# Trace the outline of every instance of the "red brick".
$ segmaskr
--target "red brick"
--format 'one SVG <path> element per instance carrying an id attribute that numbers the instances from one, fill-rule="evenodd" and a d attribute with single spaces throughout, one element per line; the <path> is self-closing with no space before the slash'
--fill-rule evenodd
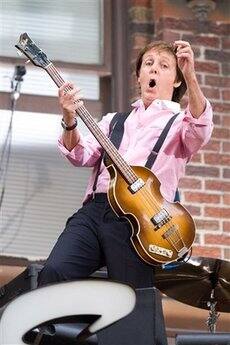
<path id="1" fill-rule="evenodd" d="M 189 212 L 192 216 L 200 216 L 201 214 L 201 208 L 196 206 L 193 206 L 189 204 L 183 204 L 183 205 Z"/>
<path id="2" fill-rule="evenodd" d="M 222 48 L 225 49 L 230 49 L 230 36 L 226 37 L 222 37 Z"/>
<path id="3" fill-rule="evenodd" d="M 181 38 L 181 34 L 178 32 L 174 32 L 170 30 L 164 30 L 163 33 L 163 40 L 169 43 L 173 43 L 174 41 L 182 39 Z"/>
<path id="4" fill-rule="evenodd" d="M 225 193 L 222 197 L 223 197 L 223 204 L 227 206 L 230 206 L 230 194 Z"/>
<path id="5" fill-rule="evenodd" d="M 213 220 L 196 219 L 195 220 L 194 218 L 197 229 L 213 231 L 214 230 L 218 230 L 216 231 L 220 230 L 220 226 L 219 221 Z"/>
<path id="6" fill-rule="evenodd" d="M 205 52 L 205 56 L 206 60 L 212 60 L 220 62 L 225 62 L 230 60 L 230 53 L 226 52 L 228 51 L 218 50 L 214 50 L 206 49 Z"/>
<path id="7" fill-rule="evenodd" d="M 169 17 L 162 17 L 159 22 L 161 22 L 164 27 L 164 28 L 168 28 L 178 30 L 188 31 L 191 32 L 191 31 L 196 32 L 200 30 L 203 33 L 201 34 L 206 33 L 208 34 L 213 33 L 219 35 L 229 35 L 229 26 L 228 24 L 215 22 L 207 21 L 206 20 L 205 25 L 201 25 L 204 23 L 200 23 L 195 19 L 193 19 L 194 17 L 191 19 L 181 19 Z M 195 37 L 199 37 L 199 35 L 194 35 Z"/>
<path id="8" fill-rule="evenodd" d="M 223 178 L 227 178 L 226 179 L 230 178 L 230 169 L 226 168 L 224 169 L 223 170 Z"/>
<path id="9" fill-rule="evenodd" d="M 220 203 L 220 195 L 215 194 L 211 194 L 199 192 L 185 192 L 184 194 L 186 203 L 187 202 L 202 203 Z"/>
<path id="10" fill-rule="evenodd" d="M 204 215 L 208 217 L 217 218 L 229 218 L 230 216 L 230 210 L 229 208 L 213 207 L 207 206 L 209 207 L 205 207 L 204 211 Z"/>
<path id="11" fill-rule="evenodd" d="M 214 124 L 217 125 L 221 125 L 221 116 L 214 113 L 213 120 Z"/>
<path id="12" fill-rule="evenodd" d="M 228 115 L 225 116 L 224 114 L 222 117 L 222 119 L 221 123 L 223 127 L 230 127 L 230 116 Z"/>
<path id="13" fill-rule="evenodd" d="M 226 90 L 222 90 L 222 97 L 224 101 L 230 101 L 230 90 L 228 89 Z"/>
<path id="14" fill-rule="evenodd" d="M 220 90 L 216 88 L 210 87 L 212 88 L 204 87 L 203 85 L 202 90 L 206 98 L 211 99 L 220 99 Z"/>
<path id="15" fill-rule="evenodd" d="M 196 245 L 200 245 L 201 243 L 201 238 L 200 234 L 196 233 L 195 235 L 194 244 Z"/>
<path id="16" fill-rule="evenodd" d="M 191 178 L 185 177 L 181 179 L 179 184 L 179 188 L 183 188 L 196 189 L 201 189 L 202 185 L 201 180 L 193 178 Z"/>
<path id="17" fill-rule="evenodd" d="M 220 41 L 219 37 L 213 36 L 204 36 L 192 35 L 184 34 L 182 37 L 183 40 L 187 41 L 192 45 L 198 45 L 206 47 L 220 48 Z"/>
<path id="18" fill-rule="evenodd" d="M 207 31 L 205 32 L 209 33 L 213 33 L 219 35 L 224 35 L 228 36 L 229 34 L 230 26 L 229 28 L 229 23 L 213 22 L 210 21 L 205 23 L 206 24 L 205 27 Z"/>
<path id="19" fill-rule="evenodd" d="M 150 42 L 149 41 L 148 36 L 141 34 L 134 34 L 133 37 L 133 49 L 141 49 L 146 45 Z"/>
<path id="20" fill-rule="evenodd" d="M 198 163 L 202 162 L 202 154 L 200 153 L 196 153 L 198 154 L 193 155 L 191 162 L 195 162 Z"/>
<path id="21" fill-rule="evenodd" d="M 140 6 L 149 7 L 149 0 L 132 0 L 132 7 L 138 7 Z"/>
<path id="22" fill-rule="evenodd" d="M 131 20 L 131 23 L 151 23 L 153 20 L 153 12 L 149 10 L 149 8 L 144 7 L 146 6 L 135 6 L 137 7 L 132 7 L 129 11 L 129 16 Z M 149 31 L 142 31 L 147 33 Z"/>
<path id="23" fill-rule="evenodd" d="M 201 74 L 196 73 L 197 80 L 199 84 L 199 85 L 203 84 L 203 75 Z"/>
<path id="24" fill-rule="evenodd" d="M 223 259 L 229 261 L 230 261 L 230 249 L 228 248 L 224 248 L 224 255 Z"/>
<path id="25" fill-rule="evenodd" d="M 206 85 L 210 85 L 216 87 L 229 88 L 230 86 L 230 78 L 228 77 L 212 76 L 206 76 L 205 79 L 205 83 Z"/>
<path id="26" fill-rule="evenodd" d="M 222 139 L 229 139 L 230 137 L 230 130 L 227 128 L 219 128 L 215 127 L 213 131 L 212 136 L 213 138 Z"/>
<path id="27" fill-rule="evenodd" d="M 192 255 L 195 256 L 209 257 L 214 258 L 220 258 L 221 256 L 221 248 L 216 247 L 218 246 L 212 247 L 214 246 L 209 247 L 201 246 L 193 246 L 192 249 Z"/>
<path id="28" fill-rule="evenodd" d="M 195 59 L 196 59 L 200 58 L 201 54 L 201 50 L 200 47 L 193 47 L 193 51 Z"/>
<path id="29" fill-rule="evenodd" d="M 195 67 L 196 71 L 201 72 L 206 72 L 212 74 L 219 74 L 220 70 L 220 68 L 219 64 L 215 62 L 201 61 L 196 61 L 195 63 Z"/>
<path id="30" fill-rule="evenodd" d="M 179 30 L 184 30 L 191 31 L 193 30 L 191 29 L 196 27 L 196 21 L 194 20 L 188 20 L 182 19 L 178 20 L 177 18 L 167 17 L 163 17 L 159 20 L 159 24 L 163 26 L 165 30 L 166 28 L 170 29 Z"/>
<path id="31" fill-rule="evenodd" d="M 205 182 L 205 190 L 213 190 L 225 192 L 230 191 L 230 182 L 223 181 L 217 180 L 208 180 L 206 181 Z"/>
<path id="32" fill-rule="evenodd" d="M 213 151 L 220 152 L 221 148 L 221 143 L 220 141 L 212 140 L 210 141 L 209 142 L 209 143 L 204 146 L 203 149 L 205 151 Z"/>
<path id="33" fill-rule="evenodd" d="M 228 152 L 229 154 L 230 150 L 230 142 L 223 142 L 222 146 L 223 144 L 222 148 L 223 146 L 223 152 Z"/>
<path id="34" fill-rule="evenodd" d="M 224 221 L 223 224 L 223 231 L 226 232 L 230 232 L 230 221 Z"/>
<path id="35" fill-rule="evenodd" d="M 215 112 L 217 112 L 230 113 L 230 103 L 228 104 L 229 103 L 225 103 L 221 102 L 223 103 L 212 102 L 213 110 Z"/>
<path id="36" fill-rule="evenodd" d="M 187 166 L 186 169 L 186 175 L 193 176 L 213 177 L 219 177 L 220 175 L 220 169 L 216 167 L 212 167 L 198 166 Z"/>
<path id="37" fill-rule="evenodd" d="M 222 74 L 225 76 L 229 76 L 230 74 L 230 63 L 226 62 L 227 63 L 222 63 L 221 68 Z"/>
<path id="38" fill-rule="evenodd" d="M 208 244 L 219 244 L 227 246 L 230 245 L 230 236 L 224 235 L 216 235 L 209 234 L 205 235 L 205 243 Z"/>
<path id="39" fill-rule="evenodd" d="M 226 154 L 224 154 L 204 153 L 204 161 L 206 164 L 225 165 L 230 166 L 230 155 Z"/>

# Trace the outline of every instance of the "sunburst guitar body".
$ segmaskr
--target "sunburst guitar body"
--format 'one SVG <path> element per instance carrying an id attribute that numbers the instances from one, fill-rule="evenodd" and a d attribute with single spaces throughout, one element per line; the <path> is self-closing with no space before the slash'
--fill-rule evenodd
<path id="1" fill-rule="evenodd" d="M 127 218 L 131 224 L 132 230 L 131 241 L 138 255 L 146 262 L 153 265 L 164 264 L 177 260 L 186 254 L 192 246 L 195 235 L 195 225 L 193 219 L 187 210 L 178 202 L 172 203 L 165 200 L 160 193 L 160 183 L 156 176 L 147 168 L 138 166 L 132 166 L 132 170 L 141 178 L 144 184 L 138 191 L 134 193 L 130 190 L 129 185 L 115 167 L 112 164 L 107 167 L 109 171 L 111 179 L 108 194 L 109 201 L 114 211 L 118 216 Z"/>

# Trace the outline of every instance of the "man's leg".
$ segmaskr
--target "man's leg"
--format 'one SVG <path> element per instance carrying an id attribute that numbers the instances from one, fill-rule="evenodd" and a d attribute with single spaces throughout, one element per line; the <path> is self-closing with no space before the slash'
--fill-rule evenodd
<path id="1" fill-rule="evenodd" d="M 105 255 L 109 278 L 131 284 L 136 288 L 154 287 L 154 267 L 147 264 L 139 257 L 132 245 L 130 240 L 131 232 L 131 227 L 128 221 L 119 219 L 114 213 L 106 201 L 105 206 L 104 214 L 99 232 L 99 237 Z"/>
<path id="2" fill-rule="evenodd" d="M 78 279 L 87 277 L 100 267 L 103 266 L 103 257 L 97 235 L 97 222 L 93 219 L 97 219 L 99 211 L 91 201 L 87 205 L 83 206 L 80 210 L 67 220 L 66 226 L 59 238 L 46 262 L 46 263 L 39 276 L 38 281 L 39 286 L 60 281 Z"/>

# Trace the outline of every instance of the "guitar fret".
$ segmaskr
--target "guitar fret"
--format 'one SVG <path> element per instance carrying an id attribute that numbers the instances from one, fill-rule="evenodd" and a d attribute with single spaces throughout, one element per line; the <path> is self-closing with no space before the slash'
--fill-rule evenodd
<path id="1" fill-rule="evenodd" d="M 103 133 L 91 115 L 83 105 L 76 111 L 86 125 L 93 134 L 104 149 L 110 158 L 115 164 L 121 173 L 130 185 L 136 181 L 138 177 L 134 172 L 131 167 L 127 164 L 109 138 Z M 61 87 L 65 82 L 60 75 L 55 66 L 52 63 L 47 66 L 46 70 L 58 87 Z"/>

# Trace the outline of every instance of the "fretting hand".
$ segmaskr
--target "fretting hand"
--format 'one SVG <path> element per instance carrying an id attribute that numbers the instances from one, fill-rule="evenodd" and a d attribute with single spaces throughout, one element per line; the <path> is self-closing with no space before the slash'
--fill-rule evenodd
<path id="1" fill-rule="evenodd" d="M 75 116 L 76 118 L 76 111 L 79 107 L 83 105 L 82 96 L 80 93 L 81 91 L 80 89 L 75 87 L 73 83 L 67 82 L 60 87 L 59 92 L 59 103 L 61 107 L 65 123 L 71 125 L 74 121 Z"/>

